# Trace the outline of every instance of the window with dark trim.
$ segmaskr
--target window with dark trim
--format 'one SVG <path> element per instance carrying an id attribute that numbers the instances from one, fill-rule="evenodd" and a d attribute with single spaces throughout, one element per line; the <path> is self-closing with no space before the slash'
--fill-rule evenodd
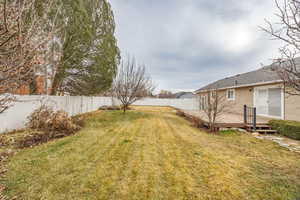
<path id="1" fill-rule="evenodd" d="M 235 100 L 235 89 L 228 89 L 227 92 L 227 99 L 230 100 Z"/>

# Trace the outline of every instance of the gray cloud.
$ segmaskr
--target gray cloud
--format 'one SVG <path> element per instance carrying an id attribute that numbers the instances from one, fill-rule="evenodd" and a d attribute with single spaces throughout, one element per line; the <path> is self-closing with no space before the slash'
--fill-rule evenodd
<path id="1" fill-rule="evenodd" d="M 280 46 L 278 42 L 270 41 L 266 35 L 259 30 L 258 26 L 264 24 L 264 18 L 273 19 L 275 8 L 272 0 L 263 1 L 257 0 L 242 1 L 230 0 L 184 0 L 166 0 L 162 1 L 154 0 L 111 0 L 112 7 L 114 11 L 117 27 L 117 36 L 120 47 L 123 53 L 128 53 L 135 56 L 140 62 L 145 63 L 149 72 L 160 89 L 180 90 L 197 89 L 208 83 L 227 76 L 236 74 L 259 68 L 261 63 L 269 64 L 271 58 L 278 56 L 277 49 Z"/>

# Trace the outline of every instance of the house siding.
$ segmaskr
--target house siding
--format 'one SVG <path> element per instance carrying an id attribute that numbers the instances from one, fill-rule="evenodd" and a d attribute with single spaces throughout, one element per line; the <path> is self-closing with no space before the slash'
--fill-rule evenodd
<path id="1" fill-rule="evenodd" d="M 244 88 L 236 88 L 235 91 L 235 99 L 236 100 L 232 101 L 232 112 L 241 114 L 243 113 L 243 109 L 244 105 L 251 106 L 253 106 L 253 88 L 251 87 L 246 87 Z"/>
<path id="2" fill-rule="evenodd" d="M 235 91 L 235 100 L 228 100 L 226 96 L 226 100 L 227 102 L 230 106 L 230 112 L 235 113 L 242 114 L 243 112 L 243 107 L 244 105 L 253 106 L 253 88 L 251 87 L 247 87 L 243 88 L 236 88 Z M 219 93 L 219 95 L 226 95 L 227 90 L 220 90 Z M 202 92 L 198 94 L 201 96 L 206 95 L 209 93 L 207 92 Z"/>
<path id="3" fill-rule="evenodd" d="M 285 119 L 287 120 L 291 120 L 300 121 L 300 96 L 291 95 L 287 94 L 285 94 Z"/>
<path id="4" fill-rule="evenodd" d="M 254 88 L 256 87 L 244 87 L 242 88 L 236 88 L 235 91 L 235 100 L 230 101 L 226 100 L 231 104 L 230 110 L 234 113 L 242 114 L 243 112 L 243 106 L 245 105 L 250 106 L 254 106 Z M 290 95 L 286 93 L 284 95 L 284 118 L 285 120 L 289 120 L 300 121 L 300 96 Z M 259 87 L 283 87 L 283 84 L 279 84 L 274 83 L 276 84 L 266 84 L 258 86 Z M 220 89 L 221 95 L 226 95 L 227 90 L 223 89 L 221 91 Z M 208 94 L 208 92 L 200 92 L 199 95 L 203 95 Z"/>

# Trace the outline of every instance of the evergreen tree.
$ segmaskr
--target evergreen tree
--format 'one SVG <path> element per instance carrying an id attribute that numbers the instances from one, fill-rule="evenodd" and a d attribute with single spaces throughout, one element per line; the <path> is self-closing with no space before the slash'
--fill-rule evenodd
<path id="1" fill-rule="evenodd" d="M 60 14 L 57 26 L 60 26 L 62 31 L 58 37 L 61 44 L 61 50 L 62 54 L 59 62 L 55 69 L 55 73 L 52 86 L 52 94 L 56 94 L 60 92 L 67 92 L 73 95 L 92 95 L 100 93 L 110 87 L 117 70 L 120 58 L 120 54 L 114 34 L 115 28 L 114 16 L 109 3 L 105 0 L 64 0 L 62 1 L 57 1 L 57 6 L 61 6 L 63 11 Z"/>

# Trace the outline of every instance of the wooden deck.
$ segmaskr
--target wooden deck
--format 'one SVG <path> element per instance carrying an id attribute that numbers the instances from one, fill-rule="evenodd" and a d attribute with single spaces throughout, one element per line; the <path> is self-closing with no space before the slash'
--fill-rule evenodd
<path id="1" fill-rule="evenodd" d="M 216 124 L 217 127 L 224 128 L 244 128 L 245 126 L 244 122 L 244 118 L 242 114 L 230 113 L 222 113 L 218 118 Z M 185 113 L 199 118 L 205 122 L 208 122 L 208 118 L 204 112 L 202 111 L 192 111 L 184 110 Z M 257 125 L 264 124 L 268 124 L 268 122 L 272 119 L 270 118 L 269 118 L 257 116 Z"/>

